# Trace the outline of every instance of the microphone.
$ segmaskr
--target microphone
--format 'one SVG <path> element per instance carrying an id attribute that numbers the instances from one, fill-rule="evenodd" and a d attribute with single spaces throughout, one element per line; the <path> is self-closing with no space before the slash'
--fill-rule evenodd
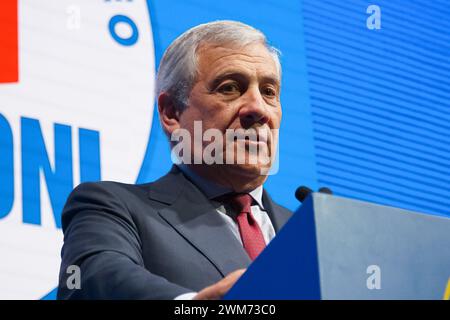
<path id="1" fill-rule="evenodd" d="M 313 190 L 308 187 L 304 186 L 299 186 L 295 192 L 295 196 L 302 204 L 305 199 L 306 199 L 309 194 L 313 192 Z"/>
<path id="2" fill-rule="evenodd" d="M 318 192 L 330 195 L 331 195 L 334 193 L 331 191 L 332 190 L 326 187 L 322 187 L 320 188 L 319 188 Z"/>
<path id="3" fill-rule="evenodd" d="M 308 187 L 304 186 L 299 186 L 301 187 L 298 187 L 295 193 L 295 196 L 302 204 L 306 198 L 307 198 L 309 194 L 313 192 L 313 190 Z M 331 195 L 333 194 L 332 190 L 326 187 L 323 187 L 319 188 L 318 192 L 325 194 Z"/>

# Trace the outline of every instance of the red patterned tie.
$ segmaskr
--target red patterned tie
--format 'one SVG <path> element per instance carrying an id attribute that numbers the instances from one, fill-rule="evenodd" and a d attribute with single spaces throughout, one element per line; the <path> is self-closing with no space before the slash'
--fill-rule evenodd
<path id="1" fill-rule="evenodd" d="M 248 254 L 252 261 L 261 253 L 261 251 L 265 248 L 266 244 L 261 230 L 258 224 L 254 218 L 251 212 L 251 207 L 252 199 L 249 194 L 235 194 L 229 197 L 228 196 L 228 201 L 233 208 L 238 213 L 237 217 L 237 221 L 240 233 L 244 248 Z"/>

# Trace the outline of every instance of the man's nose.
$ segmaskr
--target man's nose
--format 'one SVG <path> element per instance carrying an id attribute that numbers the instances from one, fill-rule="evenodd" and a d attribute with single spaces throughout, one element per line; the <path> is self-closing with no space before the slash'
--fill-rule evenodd
<path id="1" fill-rule="evenodd" d="M 259 89 L 260 88 L 249 88 L 242 98 L 243 98 L 243 103 L 239 112 L 239 116 L 241 120 L 241 124 L 243 128 L 248 128 L 256 124 L 263 125 L 269 121 L 269 116 L 266 103 Z"/>

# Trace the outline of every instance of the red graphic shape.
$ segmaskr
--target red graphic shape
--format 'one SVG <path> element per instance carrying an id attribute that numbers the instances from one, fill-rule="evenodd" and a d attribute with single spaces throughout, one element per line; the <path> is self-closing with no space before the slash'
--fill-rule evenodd
<path id="1" fill-rule="evenodd" d="M 11 82 L 18 82 L 18 0 L 1 0 L 0 5 L 0 83 Z"/>

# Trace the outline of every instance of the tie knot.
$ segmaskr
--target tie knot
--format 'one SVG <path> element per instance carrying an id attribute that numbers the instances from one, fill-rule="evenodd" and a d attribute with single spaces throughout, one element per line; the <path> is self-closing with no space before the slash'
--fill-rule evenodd
<path id="1" fill-rule="evenodd" d="M 251 213 L 251 205 L 253 200 L 251 196 L 249 194 L 245 193 L 235 193 L 227 195 L 224 198 L 224 202 L 226 202 L 239 214 L 244 212 L 247 213 Z"/>
<path id="2" fill-rule="evenodd" d="M 251 213 L 251 211 L 252 197 L 248 194 L 242 193 L 240 194 L 235 194 L 230 197 L 230 204 L 233 208 L 238 214 L 243 213 Z"/>

